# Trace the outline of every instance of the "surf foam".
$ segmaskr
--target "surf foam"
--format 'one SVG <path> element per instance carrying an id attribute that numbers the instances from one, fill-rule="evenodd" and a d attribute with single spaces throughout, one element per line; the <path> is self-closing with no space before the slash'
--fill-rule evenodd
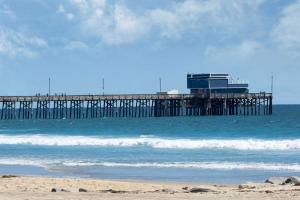
<path id="1" fill-rule="evenodd" d="M 255 162 L 248 162 L 250 163 L 242 162 L 164 162 L 160 163 L 156 162 L 130 163 L 106 162 L 98 162 L 67 160 L 62 160 L 58 161 L 50 160 L 25 159 L 0 158 L 0 165 L 16 165 L 35 166 L 42 167 L 50 169 L 54 167 L 94 167 L 114 167 L 137 168 L 170 168 L 193 169 L 200 169 L 223 170 L 253 170 L 286 171 L 291 171 L 300 172 L 300 164 L 271 163 Z"/>
<path id="2" fill-rule="evenodd" d="M 55 146 L 88 146 L 111 147 L 129 147 L 146 146 L 154 148 L 169 149 L 226 149 L 249 150 L 300 150 L 300 139 L 271 140 L 255 139 L 170 139 L 154 137 L 121 138 L 106 138 L 87 136 L 68 136 L 46 135 L 0 135 L 0 145 L 15 145 L 19 144 L 24 145 L 32 145 Z"/>

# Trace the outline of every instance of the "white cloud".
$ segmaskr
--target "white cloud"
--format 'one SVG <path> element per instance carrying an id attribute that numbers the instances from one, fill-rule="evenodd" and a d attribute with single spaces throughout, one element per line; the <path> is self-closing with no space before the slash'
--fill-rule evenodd
<path id="1" fill-rule="evenodd" d="M 148 30 L 144 19 L 140 19 L 132 12 L 124 6 L 120 5 L 116 5 L 113 11 L 113 18 L 107 20 L 111 20 L 110 23 L 106 29 L 101 33 L 100 34 L 105 41 L 110 44 L 119 44 L 132 42 L 140 38 L 146 34 Z"/>
<path id="2" fill-rule="evenodd" d="M 106 0 L 70 0 L 71 4 L 75 6 L 80 10 L 81 14 L 88 15 L 91 11 L 102 10 L 106 7 Z"/>
<path id="3" fill-rule="evenodd" d="M 74 16 L 72 13 L 66 13 L 66 16 L 68 20 L 73 20 Z"/>
<path id="4" fill-rule="evenodd" d="M 57 9 L 56 13 L 61 14 L 62 14 L 69 20 L 73 20 L 74 19 L 74 15 L 71 13 L 66 11 L 63 5 L 61 4 L 60 3 Z"/>
<path id="5" fill-rule="evenodd" d="M 110 5 L 104 0 L 97 1 L 95 0 L 71 0 L 72 5 L 73 5 L 79 9 L 80 14 L 82 21 L 82 28 L 85 33 L 91 34 L 100 38 L 107 44 L 118 44 L 129 43 L 136 40 L 140 38 L 147 33 L 148 29 L 144 18 L 138 16 L 124 5 L 120 3 L 114 5 Z"/>
<path id="6" fill-rule="evenodd" d="M 260 51 L 264 49 L 263 45 L 258 42 L 254 40 L 245 40 L 239 44 L 230 46 L 223 47 L 219 47 L 209 46 L 206 48 L 205 55 L 209 57 L 210 58 L 214 58 L 222 60 L 227 59 L 247 59 L 252 57 L 250 56 L 254 56 L 256 55 L 258 51 Z"/>
<path id="7" fill-rule="evenodd" d="M 172 9 L 167 10 L 165 9 L 156 9 L 150 12 L 151 19 L 154 24 L 159 26 L 161 31 L 162 36 L 170 37 L 174 37 L 179 38 L 184 32 L 199 28 L 205 26 L 207 19 L 211 23 L 216 25 L 218 19 L 215 15 L 220 12 L 221 6 L 219 1 L 200 1 L 189 0 L 179 3 L 175 4 Z"/>
<path id="8" fill-rule="evenodd" d="M 17 15 L 16 17 L 16 13 L 12 10 L 10 8 L 8 5 L 4 4 L 2 7 L 1 9 L 0 7 L 0 14 L 3 14 L 14 20 L 15 18 L 16 20 Z"/>
<path id="9" fill-rule="evenodd" d="M 41 38 L 22 33 L 2 26 L 0 26 L 0 54 L 2 54 L 10 57 L 14 57 L 19 55 L 23 55 L 29 57 L 34 57 L 37 53 L 37 49 L 44 48 L 48 46 L 46 41 Z"/>
<path id="10" fill-rule="evenodd" d="M 59 13 L 65 13 L 65 10 L 63 5 L 61 3 L 58 7 L 56 12 Z"/>
<path id="11" fill-rule="evenodd" d="M 87 44 L 83 43 L 85 42 L 77 41 L 72 41 L 68 43 L 65 47 L 65 49 L 71 50 L 76 49 L 86 49 L 88 48 Z"/>
<path id="12" fill-rule="evenodd" d="M 81 26 L 83 31 L 98 37 L 104 42 L 108 44 L 118 44 L 131 43 L 144 37 L 152 31 L 158 31 L 160 37 L 175 38 L 181 38 L 185 33 L 196 32 L 201 35 L 209 32 L 224 36 L 238 33 L 242 28 L 246 26 L 247 22 L 252 19 L 250 15 L 255 15 L 256 9 L 265 0 L 246 0 L 242 1 L 238 0 L 210 0 L 204 1 L 190 0 L 186 0 L 170 3 L 168 8 L 159 8 L 145 10 L 142 14 L 128 8 L 125 4 L 120 2 L 112 3 L 105 0 L 70 0 L 71 4 L 78 9 L 81 22 Z"/>
<path id="13" fill-rule="evenodd" d="M 281 18 L 280 18 L 278 23 L 274 28 L 271 34 L 272 38 L 279 47 L 281 48 L 281 47 L 292 50 L 300 50 L 300 0 L 298 0 L 293 4 L 285 8 L 282 12 Z"/>

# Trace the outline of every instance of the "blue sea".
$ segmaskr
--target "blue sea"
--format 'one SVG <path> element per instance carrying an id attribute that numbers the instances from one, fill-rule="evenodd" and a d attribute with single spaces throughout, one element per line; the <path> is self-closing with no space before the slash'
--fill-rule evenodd
<path id="1" fill-rule="evenodd" d="M 211 183 L 240 183 L 248 181 L 263 182 L 268 176 L 281 176 L 300 175 L 300 105 L 274 105 L 272 116 L 206 116 L 151 118 L 113 118 L 70 120 L 14 120 L 0 121 L 0 174 L 36 175 L 112 179 L 140 180 L 182 182 Z"/>

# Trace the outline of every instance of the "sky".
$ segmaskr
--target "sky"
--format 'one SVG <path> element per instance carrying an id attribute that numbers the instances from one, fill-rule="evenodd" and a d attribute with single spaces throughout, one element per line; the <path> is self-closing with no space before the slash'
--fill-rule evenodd
<path id="1" fill-rule="evenodd" d="M 300 0 L 59 0 L 0 0 L 0 95 L 33 95 L 37 93 L 46 94 L 48 90 L 48 78 L 51 77 L 51 93 L 84 94 L 102 94 L 102 79 L 105 79 L 105 94 L 144 93 L 156 93 L 159 89 L 159 78 L 162 78 L 162 90 L 178 89 L 180 93 L 188 93 L 186 86 L 186 73 L 229 73 L 233 78 L 249 82 L 251 92 L 270 91 L 272 73 L 274 77 L 274 102 L 281 104 L 300 104 Z"/>

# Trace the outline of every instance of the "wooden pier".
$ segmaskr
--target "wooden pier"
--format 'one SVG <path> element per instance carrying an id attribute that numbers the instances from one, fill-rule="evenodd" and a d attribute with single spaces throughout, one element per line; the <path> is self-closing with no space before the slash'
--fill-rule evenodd
<path id="1" fill-rule="evenodd" d="M 143 117 L 188 116 L 221 115 L 268 115 L 272 114 L 272 93 L 231 94 L 148 94 L 114 95 L 54 95 L 50 96 L 46 95 L 40 96 L 0 96 L 0 120 L 27 119 L 75 119 L 92 118 L 115 117 Z"/>

